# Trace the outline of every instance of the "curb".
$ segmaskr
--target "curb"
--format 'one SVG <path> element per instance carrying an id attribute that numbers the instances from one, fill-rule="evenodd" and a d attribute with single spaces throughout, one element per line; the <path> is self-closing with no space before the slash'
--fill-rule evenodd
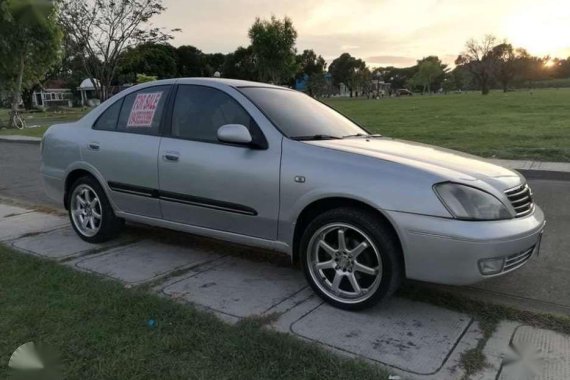
<path id="1" fill-rule="evenodd" d="M 41 143 L 42 139 L 38 137 L 19 136 L 17 135 L 8 135 L 6 136 L 0 136 L 0 142 L 14 143 L 35 144 L 39 145 Z"/>

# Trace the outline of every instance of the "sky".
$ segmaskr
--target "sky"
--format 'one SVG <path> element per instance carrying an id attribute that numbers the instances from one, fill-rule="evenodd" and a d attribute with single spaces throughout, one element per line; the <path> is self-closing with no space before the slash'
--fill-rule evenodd
<path id="1" fill-rule="evenodd" d="M 345 52 L 365 60 L 370 67 L 393 65 L 403 67 L 415 64 L 416 60 L 429 55 L 437 55 L 446 63 L 451 64 L 462 50 L 467 40 L 471 38 L 480 39 L 486 34 L 493 34 L 500 40 L 506 39 L 516 47 L 524 47 L 534 55 L 567 58 L 570 54 L 570 0 L 216 0 L 163 0 L 167 10 L 152 20 L 155 25 L 167 28 L 181 28 L 182 32 L 176 33 L 172 45 L 193 45 L 207 53 L 221 52 L 228 53 L 249 44 L 247 33 L 256 17 L 269 18 L 273 15 L 280 18 L 287 16 L 291 18 L 298 33 L 296 50 L 312 49 L 330 61 Z"/>

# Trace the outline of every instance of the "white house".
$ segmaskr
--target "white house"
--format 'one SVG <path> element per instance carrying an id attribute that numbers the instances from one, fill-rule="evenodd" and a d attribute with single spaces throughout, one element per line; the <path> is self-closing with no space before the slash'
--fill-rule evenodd
<path id="1" fill-rule="evenodd" d="M 40 108 L 46 108 L 58 106 L 72 107 L 73 94 L 71 89 L 66 87 L 64 81 L 58 80 L 53 80 L 45 82 L 41 89 L 33 92 L 32 97 L 32 106 Z"/>
<path id="2" fill-rule="evenodd" d="M 81 104 L 84 106 L 94 107 L 99 105 L 101 101 L 97 97 L 95 86 L 92 80 L 88 78 L 82 81 L 80 85 L 77 89 L 80 91 L 81 97 Z M 94 79 L 95 83 L 100 86 L 99 80 Z"/>

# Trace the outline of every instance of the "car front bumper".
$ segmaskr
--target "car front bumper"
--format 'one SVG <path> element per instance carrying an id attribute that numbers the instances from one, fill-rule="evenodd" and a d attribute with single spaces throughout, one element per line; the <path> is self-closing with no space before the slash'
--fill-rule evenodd
<path id="1" fill-rule="evenodd" d="M 389 215 L 396 227 L 403 247 L 407 278 L 417 280 L 450 285 L 466 285 L 513 271 L 521 267 L 538 254 L 540 240 L 545 224 L 545 218 L 542 210 L 537 206 L 532 214 L 522 218 L 496 221 L 465 221 L 389 211 Z M 479 266 L 479 261 L 492 258 L 508 258 L 511 265 L 505 266 L 501 272 L 493 275 L 482 275 Z"/>

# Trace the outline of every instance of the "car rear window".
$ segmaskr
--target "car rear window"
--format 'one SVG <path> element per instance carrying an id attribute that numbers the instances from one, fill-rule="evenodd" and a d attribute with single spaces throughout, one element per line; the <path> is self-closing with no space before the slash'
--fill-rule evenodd
<path id="1" fill-rule="evenodd" d="M 117 126 L 117 131 L 132 133 L 158 135 L 162 116 L 170 88 L 170 86 L 156 86 L 143 89 L 131 94 L 127 95 L 124 99 Z"/>

